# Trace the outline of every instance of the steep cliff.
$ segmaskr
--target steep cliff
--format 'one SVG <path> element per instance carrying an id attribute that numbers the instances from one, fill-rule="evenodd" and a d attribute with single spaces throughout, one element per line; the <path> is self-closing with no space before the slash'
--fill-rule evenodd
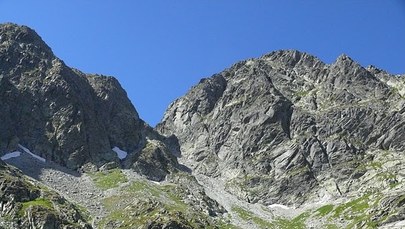
<path id="1" fill-rule="evenodd" d="M 159 136 L 139 118 L 138 114 L 119 83 L 115 78 L 97 75 L 89 75 L 68 67 L 59 59 L 55 57 L 51 50 L 34 31 L 27 27 L 10 24 L 0 25 L 0 105 L 2 109 L 0 113 L 0 118 L 3 122 L 0 128 L 0 152 L 5 153 L 18 150 L 20 145 L 26 147 L 35 154 L 49 160 L 73 169 L 77 169 L 89 162 L 97 167 L 113 162 L 119 164 L 121 160 L 128 167 L 134 166 L 139 168 L 138 163 L 144 163 L 148 155 L 139 156 L 140 151 L 146 146 L 148 136 L 165 140 Z M 177 163 L 176 158 L 170 157 L 170 153 L 162 154 L 163 164 L 170 164 L 174 168 Z M 121 158 L 112 150 L 115 146 L 129 154 L 127 158 Z M 159 176 L 154 179 L 163 179 L 167 173 L 169 165 L 165 165 Z"/>
<path id="2" fill-rule="evenodd" d="M 317 58 L 308 54 L 290 50 L 272 52 L 259 58 L 242 61 L 209 78 L 203 79 L 184 96 L 173 102 L 167 110 L 161 123 L 154 129 L 142 121 L 118 81 L 114 77 L 86 74 L 65 65 L 31 28 L 12 24 L 2 24 L 0 31 L 0 148 L 0 228 L 179 228 L 232 228 L 236 225 L 243 228 L 349 228 L 400 227 L 405 225 L 405 154 L 405 76 L 395 76 L 373 66 L 364 68 L 344 54 L 331 64 L 326 64 Z"/>
<path id="3" fill-rule="evenodd" d="M 86 74 L 67 66 L 53 54 L 51 50 L 33 30 L 27 27 L 13 24 L 0 24 L 0 119 L 2 123 L 0 127 L 0 228 L 98 228 L 136 227 L 155 228 L 164 227 L 190 228 L 194 225 L 213 225 L 218 221 L 209 217 L 224 212 L 220 205 L 205 195 L 203 187 L 191 176 L 186 173 L 187 167 L 178 164 L 179 146 L 175 136 L 163 137 L 140 119 L 137 112 L 119 83 L 114 77 Z M 115 204 L 107 204 L 112 200 Z"/>
<path id="4" fill-rule="evenodd" d="M 298 207 L 305 204 L 392 189 L 402 186 L 403 178 L 401 171 L 405 147 L 405 119 L 404 78 L 392 75 L 372 66 L 364 68 L 347 56 L 342 54 L 333 64 L 325 64 L 317 58 L 308 54 L 290 50 L 273 52 L 256 59 L 242 61 L 221 72 L 201 81 L 185 95 L 172 103 L 167 110 L 162 121 L 157 127 L 160 132 L 167 135 L 173 134 L 178 137 L 183 157 L 181 161 L 190 166 L 196 174 L 202 174 L 224 180 L 228 191 L 250 202 L 268 205 L 281 204 Z"/>

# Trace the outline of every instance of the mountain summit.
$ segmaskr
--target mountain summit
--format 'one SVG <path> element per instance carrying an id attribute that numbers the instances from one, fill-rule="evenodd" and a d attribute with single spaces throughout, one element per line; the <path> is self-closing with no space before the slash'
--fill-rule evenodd
<path id="1" fill-rule="evenodd" d="M 24 26 L 19 26 L 12 24 L 0 25 L 0 104 L 3 109 L 0 113 L 3 124 L 0 128 L 0 148 L 3 153 L 17 150 L 20 144 L 42 157 L 72 169 L 78 169 L 85 165 L 99 167 L 107 163 L 115 162 L 117 164 L 124 163 L 128 168 L 136 159 L 136 153 L 141 151 L 146 144 L 146 136 L 153 131 L 140 118 L 118 81 L 112 77 L 85 74 L 77 70 L 67 67 L 61 60 L 54 56 L 51 50 L 34 31 Z M 122 157 L 112 150 L 116 148 L 129 153 L 127 158 Z"/>
<path id="2" fill-rule="evenodd" d="M 178 163 L 177 158 L 180 154 L 177 138 L 173 136 L 163 137 L 141 119 L 117 80 L 109 76 L 87 74 L 69 67 L 61 60 L 57 58 L 36 32 L 27 27 L 13 24 L 1 24 L 0 29 L 0 118 L 2 122 L 0 128 L 0 207 L 0 228 L 111 228 L 143 226 L 154 228 L 166 225 L 189 229 L 193 224 L 212 225 L 223 219 L 209 219 L 208 216 L 222 214 L 225 210 L 206 195 L 203 188 L 189 173 L 189 169 Z M 161 217 L 174 207 L 180 208 L 167 217 Z M 105 204 L 113 198 L 115 205 Z M 152 217 L 145 221 L 144 216 Z M 120 219 L 115 215 L 120 212 Z"/>
<path id="3" fill-rule="evenodd" d="M 405 181 L 403 172 L 405 168 L 405 79 L 371 66 L 364 68 L 346 55 L 340 55 L 334 63 L 326 64 L 314 56 L 294 50 L 275 51 L 258 58 L 242 61 L 209 78 L 203 79 L 186 94 L 172 103 L 155 129 L 146 124 L 140 117 L 118 81 L 113 77 L 83 73 L 64 64 L 31 28 L 13 24 L 1 24 L 0 29 L 0 141 L 0 228 L 220 228 L 399 228 L 405 225 Z"/>
<path id="4" fill-rule="evenodd" d="M 242 61 L 208 79 L 202 80 L 184 96 L 178 99 L 170 105 L 157 129 L 163 134 L 173 134 L 178 137 L 184 157 L 183 161 L 197 173 L 222 180 L 227 190 L 240 198 L 253 203 L 259 203 L 264 205 L 281 204 L 297 207 L 314 203 L 336 200 L 350 196 L 374 195 L 380 198 L 383 191 L 394 189 L 387 198 L 399 200 L 403 194 L 398 187 L 403 187 L 403 177 L 400 172 L 403 167 L 405 144 L 405 119 L 404 78 L 394 76 L 384 72 L 362 67 L 346 55 L 342 55 L 333 63 L 329 65 L 308 54 L 293 50 L 283 50 L 270 53 L 259 58 Z M 379 222 L 385 221 L 389 214 L 385 213 L 372 220 Z M 398 211 L 396 207 L 387 211 L 391 212 Z M 401 211 L 405 210 L 401 204 Z"/>

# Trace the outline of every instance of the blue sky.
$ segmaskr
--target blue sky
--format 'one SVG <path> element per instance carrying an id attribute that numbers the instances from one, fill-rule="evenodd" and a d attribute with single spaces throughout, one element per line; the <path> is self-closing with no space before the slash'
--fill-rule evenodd
<path id="1" fill-rule="evenodd" d="M 143 119 L 153 126 L 160 120 L 169 103 L 186 92 L 202 78 L 221 71 L 239 60 L 260 56 L 273 50 L 286 49 L 296 49 L 310 53 L 327 63 L 333 62 L 340 54 L 345 53 L 364 66 L 372 64 L 395 74 L 405 74 L 405 0 L 257 0 L 253 1 L 241 0 L 168 0 L 164 1 L 108 0 L 71 0 L 67 1 L 55 0 L 22 1 L 8 0 L 0 0 L 0 22 L 11 22 L 27 25 L 35 29 L 53 50 L 55 54 L 71 66 L 88 73 L 96 73 L 115 76 L 122 84 Z"/>

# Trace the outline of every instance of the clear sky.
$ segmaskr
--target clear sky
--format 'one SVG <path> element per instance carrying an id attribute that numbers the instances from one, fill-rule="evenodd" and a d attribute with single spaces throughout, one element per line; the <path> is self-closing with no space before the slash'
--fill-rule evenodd
<path id="1" fill-rule="evenodd" d="M 182 95 L 202 78 L 221 71 L 239 60 L 260 56 L 271 51 L 282 49 L 296 49 L 310 53 L 331 64 L 340 54 L 345 53 L 364 66 L 371 64 L 395 74 L 405 74 L 405 0 L 224 0 L 148 0 L 144 1 L 130 0 L 35 0 L 0 0 L 0 22 L 11 22 L 27 25 L 35 29 L 53 50 L 55 54 L 71 66 L 88 73 L 96 73 L 115 76 L 122 84 L 143 119 L 153 126 L 161 119 L 166 108 L 173 100 Z"/>

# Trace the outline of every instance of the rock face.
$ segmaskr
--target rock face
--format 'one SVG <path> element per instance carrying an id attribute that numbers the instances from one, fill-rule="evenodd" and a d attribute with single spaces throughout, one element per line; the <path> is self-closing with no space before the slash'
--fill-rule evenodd
<path id="1" fill-rule="evenodd" d="M 185 170 L 178 164 L 179 146 L 175 136 L 163 137 L 141 120 L 122 87 L 115 78 L 106 76 L 85 74 L 75 69 L 70 68 L 54 55 L 52 51 L 32 29 L 14 24 L 0 24 L 0 113 L 0 156 L 13 152 L 19 154 L 23 153 L 30 158 L 25 161 L 19 157 L 9 161 L 33 178 L 43 182 L 37 174 L 29 174 L 31 160 L 40 160 L 45 164 L 54 162 L 67 168 L 84 172 L 94 172 L 98 169 L 107 170 L 114 168 L 131 168 L 138 173 L 153 181 L 162 181 L 169 174 Z M 71 193 L 55 193 L 27 178 L 18 170 L 5 164 L 0 159 L 0 228 L 90 228 L 76 206 L 67 201 L 60 195 L 71 195 Z M 125 152 L 125 157 L 121 156 L 112 149 Z M 94 215 L 93 220 L 100 220 L 100 216 Z"/>
<path id="2" fill-rule="evenodd" d="M 112 228 L 206 228 L 240 226 L 244 228 L 335 228 L 393 227 L 405 225 L 405 154 L 405 76 L 395 76 L 372 66 L 364 68 L 344 54 L 329 65 L 310 55 L 296 51 L 276 51 L 259 58 L 240 62 L 218 74 L 202 80 L 185 95 L 172 103 L 155 130 L 142 121 L 117 80 L 112 77 L 85 74 L 64 64 L 32 29 L 12 24 L 2 24 L 0 30 L 0 154 L 9 165 L 0 160 L 0 228 L 91 228 L 88 221 L 92 221 L 93 227 Z M 92 218 L 87 218 L 87 213 L 67 200 L 84 204 Z M 10 165 L 20 168 L 29 178 Z M 178 164 L 178 157 L 184 165 Z"/>
<path id="3" fill-rule="evenodd" d="M 27 27 L 10 24 L 0 25 L 0 107 L 1 105 L 0 118 L 3 123 L 0 128 L 0 152 L 6 153 L 17 149 L 18 144 L 22 145 L 41 157 L 71 168 L 76 169 L 88 163 L 94 164 L 98 167 L 108 162 L 120 162 L 116 153 L 112 151 L 112 147 L 117 147 L 129 153 L 131 159 L 145 147 L 147 134 L 156 135 L 139 117 L 135 109 L 127 97 L 126 93 L 115 78 L 97 75 L 89 75 L 68 67 L 59 59 L 55 57 L 51 50 L 34 31 Z M 124 163 L 130 167 L 133 161 Z M 177 160 L 172 160 L 175 165 Z"/>
<path id="4" fill-rule="evenodd" d="M 208 79 L 203 79 L 184 96 L 178 99 L 170 105 L 157 129 L 164 135 L 176 135 L 180 142 L 183 159 L 198 173 L 226 179 L 228 191 L 248 201 L 269 204 L 279 203 L 298 206 L 306 202 L 313 202 L 322 198 L 336 197 L 354 191 L 352 182 L 362 176 L 359 167 L 372 160 L 380 151 L 401 152 L 405 150 L 405 96 L 404 78 L 391 75 L 372 66 L 364 68 L 344 54 L 329 66 L 313 56 L 296 51 L 276 51 L 258 58 L 240 62 Z"/>
<path id="5" fill-rule="evenodd" d="M 78 207 L 74 205 L 56 193 L 48 190 L 42 187 L 35 182 L 27 179 L 17 170 L 6 165 L 0 159 L 0 228 L 42 228 L 46 229 L 69 228 L 92 228 L 86 221 L 84 213 L 80 211 Z"/>

